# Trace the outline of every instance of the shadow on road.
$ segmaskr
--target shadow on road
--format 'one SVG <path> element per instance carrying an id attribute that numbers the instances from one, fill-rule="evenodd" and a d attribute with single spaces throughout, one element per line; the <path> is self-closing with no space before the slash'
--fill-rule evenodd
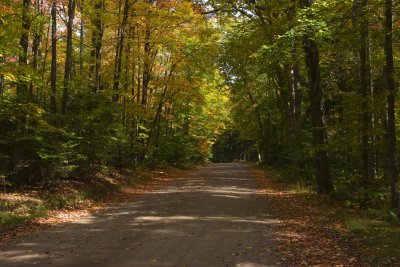
<path id="1" fill-rule="evenodd" d="M 205 167 L 184 181 L 155 192 L 148 193 L 134 202 L 111 208 L 101 213 L 82 219 L 70 224 L 0 245 L 0 266 L 182 266 L 274 266 L 278 257 L 274 254 L 276 243 L 272 236 L 276 222 L 268 213 L 268 209 L 256 193 L 257 188 L 255 180 L 246 166 L 238 164 L 214 164 Z"/>

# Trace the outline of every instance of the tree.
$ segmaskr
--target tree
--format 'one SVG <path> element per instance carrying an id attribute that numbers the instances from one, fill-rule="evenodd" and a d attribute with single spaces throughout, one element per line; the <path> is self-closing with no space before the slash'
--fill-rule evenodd
<path id="1" fill-rule="evenodd" d="M 386 0 L 385 3 L 385 47 L 384 45 L 386 63 L 385 70 L 385 76 L 387 89 L 388 93 L 387 100 L 388 125 L 387 129 L 388 133 L 388 151 L 390 164 L 391 192 L 391 205 L 393 209 L 400 210 L 400 202 L 398 188 L 399 179 L 397 143 L 396 135 L 395 106 L 396 95 L 394 75 L 393 43 L 393 0 Z"/>
<path id="2" fill-rule="evenodd" d="M 23 0 L 22 5 L 22 23 L 21 34 L 19 44 L 21 46 L 21 50 L 19 54 L 19 67 L 21 72 L 20 77 L 17 88 L 17 93 L 22 102 L 27 102 L 29 98 L 28 91 L 27 73 L 28 57 L 29 36 L 30 24 L 30 0 Z"/>
<path id="3" fill-rule="evenodd" d="M 92 41 L 92 48 L 91 52 L 92 60 L 91 71 L 91 75 L 94 77 L 91 86 L 94 93 L 99 93 L 100 87 L 100 76 L 101 60 L 101 56 L 102 40 L 104 32 L 104 28 L 102 18 L 102 13 L 104 9 L 105 4 L 104 0 L 98 0 L 95 4 L 94 9 L 95 9 L 93 22 Z"/>
<path id="4" fill-rule="evenodd" d="M 113 89 L 115 93 L 113 97 L 113 101 L 118 102 L 119 100 L 120 95 L 119 90 L 120 78 L 122 67 L 122 62 L 124 47 L 124 39 L 126 34 L 126 30 L 128 18 L 130 7 L 130 2 L 129 0 L 125 0 L 124 2 L 123 11 L 123 16 L 121 24 L 118 29 L 118 36 L 116 48 L 115 53 L 114 77 Z"/>
<path id="5" fill-rule="evenodd" d="M 359 92 L 361 100 L 361 145 L 361 154 L 362 164 L 361 169 L 363 184 L 368 185 L 370 177 L 371 170 L 370 172 L 371 167 L 369 135 L 371 121 L 371 117 L 369 113 L 369 97 L 371 93 L 371 74 L 370 59 L 369 36 L 369 23 L 367 11 L 368 6 L 368 0 L 357 1 L 356 2 L 356 8 L 359 9 L 359 22 L 360 48 L 359 52 L 360 62 L 360 87 Z"/>
<path id="6" fill-rule="evenodd" d="M 51 21 L 52 25 L 51 32 L 51 49 L 52 53 L 51 60 L 51 72 L 50 76 L 51 84 L 51 91 L 52 93 L 50 97 L 51 104 L 50 102 L 52 112 L 55 113 L 57 112 L 56 96 L 57 90 L 57 17 L 56 0 L 52 0 L 51 13 Z"/>
<path id="7" fill-rule="evenodd" d="M 305 53 L 305 57 L 308 74 L 308 80 L 310 92 L 309 95 L 310 100 L 311 118 L 313 130 L 313 137 L 315 153 L 317 174 L 316 172 L 316 178 L 318 186 L 318 192 L 323 193 L 330 193 L 334 191 L 334 189 L 332 181 L 327 149 L 327 139 L 325 120 L 324 118 L 323 101 L 320 72 L 320 58 L 318 46 L 311 36 L 312 32 L 306 32 L 303 41 L 303 46 Z M 312 5 L 312 0 L 303 0 L 302 6 L 309 9 Z"/>
<path id="8" fill-rule="evenodd" d="M 73 42 L 72 44 L 73 38 L 73 30 L 75 13 L 76 1 L 74 0 L 68 0 L 68 19 L 66 22 L 67 31 L 66 42 L 66 47 L 67 45 L 65 56 L 64 80 L 63 87 L 63 92 L 61 112 L 62 114 L 66 114 L 67 110 L 68 101 L 69 95 L 69 90 L 71 86 L 72 78 L 72 72 Z"/>

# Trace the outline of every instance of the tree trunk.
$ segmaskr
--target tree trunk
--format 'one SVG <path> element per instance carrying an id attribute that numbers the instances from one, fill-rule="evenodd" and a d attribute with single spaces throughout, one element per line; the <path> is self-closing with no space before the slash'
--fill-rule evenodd
<path id="1" fill-rule="evenodd" d="M 19 75 L 21 76 L 17 86 L 17 92 L 18 98 L 24 102 L 27 102 L 29 98 L 28 91 L 28 83 L 24 80 L 23 76 L 25 76 L 26 68 L 28 64 L 28 54 L 29 40 L 30 20 L 29 16 L 30 0 L 23 0 L 22 13 L 22 31 L 19 44 L 20 44 L 21 48 L 19 55 L 19 68 L 20 66 Z"/>
<path id="2" fill-rule="evenodd" d="M 128 17 L 130 6 L 129 0 L 125 0 L 123 13 L 123 17 L 119 31 L 119 35 L 117 44 L 116 49 L 115 63 L 114 70 L 114 77 L 113 90 L 115 93 L 113 97 L 113 102 L 118 102 L 120 97 L 119 94 L 119 88 L 120 78 L 122 67 L 122 58 L 124 43 L 124 39 L 126 32 L 126 28 Z"/>
<path id="3" fill-rule="evenodd" d="M 357 1 L 357 8 L 360 9 L 359 16 L 360 49 L 359 51 L 360 61 L 360 83 L 359 94 L 361 98 L 361 115 L 360 119 L 361 125 L 361 145 L 360 149 L 362 162 L 361 167 L 362 182 L 365 187 L 368 184 L 370 176 L 370 152 L 369 133 L 371 117 L 369 111 L 369 107 L 368 102 L 371 90 L 371 74 L 370 59 L 369 36 L 369 23 L 368 16 L 365 11 L 368 6 L 368 0 Z"/>
<path id="4" fill-rule="evenodd" d="M 147 103 L 147 99 L 148 87 L 151 77 L 150 62 L 151 58 L 150 54 L 151 52 L 150 37 L 151 33 L 150 30 L 149 25 L 146 25 L 146 31 L 144 47 L 144 56 L 145 54 L 143 68 L 142 89 L 142 107 L 146 107 Z"/>
<path id="5" fill-rule="evenodd" d="M 292 135 L 293 163 L 293 167 L 296 175 L 299 168 L 298 164 L 301 146 L 301 116 L 302 110 L 301 106 L 302 102 L 302 94 L 300 81 L 301 79 L 300 70 L 297 59 L 295 55 L 293 55 L 292 81 L 291 88 L 292 86 L 292 108 L 293 128 Z"/>
<path id="6" fill-rule="evenodd" d="M 40 49 L 42 38 L 42 29 L 38 28 L 40 29 L 35 29 L 35 30 L 32 47 L 33 60 L 32 61 L 32 68 L 35 73 L 37 74 L 39 57 L 41 56 L 41 49 Z M 36 15 L 42 14 L 41 13 L 41 1 L 37 0 L 35 4 L 35 9 Z M 32 82 L 30 85 L 29 92 L 29 96 L 33 97 L 34 84 Z"/>
<path id="7" fill-rule="evenodd" d="M 51 93 L 50 103 L 52 112 L 55 113 L 57 112 L 56 98 L 57 86 L 57 23 L 56 4 L 56 0 L 53 0 L 52 3 L 51 12 L 52 30 L 51 39 L 52 46 L 51 48 L 52 52 L 51 63 L 51 72 L 50 76 L 51 82 Z"/>
<path id="8" fill-rule="evenodd" d="M 168 78 L 164 87 L 161 95 L 160 98 L 156 114 L 149 132 L 149 137 L 147 141 L 147 147 L 149 146 L 152 140 L 154 130 L 159 122 L 161 115 L 163 106 L 166 100 L 165 101 L 165 96 L 167 92 L 168 86 L 170 84 L 168 84 L 173 74 L 175 69 L 175 65 L 172 65 L 170 72 L 169 70 Z M 158 134 L 159 132 L 159 128 L 157 133 Z"/>
<path id="9" fill-rule="evenodd" d="M 91 75 L 94 79 L 91 85 L 93 92 L 98 93 L 100 90 L 100 83 L 101 83 L 100 79 L 101 59 L 101 55 L 102 41 L 104 30 L 103 24 L 101 16 L 104 9 L 104 0 L 98 0 L 95 5 L 95 17 L 93 21 L 93 25 L 94 27 L 92 35 L 92 47 L 91 54 L 93 63 L 91 67 Z"/>
<path id="10" fill-rule="evenodd" d="M 80 31 L 79 36 L 80 34 L 79 51 L 79 74 L 81 82 L 84 80 L 82 80 L 83 74 L 83 61 L 84 43 L 84 27 L 83 12 L 84 6 L 83 8 L 84 1 L 82 0 L 79 2 L 79 7 L 81 15 L 80 20 Z"/>
<path id="11" fill-rule="evenodd" d="M 300 124 L 302 109 L 301 104 L 302 106 L 302 101 L 301 80 L 300 69 L 296 58 L 295 60 L 294 58 L 293 75 L 293 85 L 294 105 L 294 111 L 293 109 L 295 124 Z"/>
<path id="12" fill-rule="evenodd" d="M 68 3 L 68 10 L 67 33 L 67 40 L 66 38 L 67 46 L 65 62 L 65 67 L 64 78 L 63 91 L 62 108 L 61 110 L 62 114 L 66 114 L 67 110 L 68 101 L 69 95 L 69 90 L 71 85 L 72 65 L 73 48 L 72 44 L 73 32 L 73 23 L 75 14 L 76 0 L 69 0 Z"/>
<path id="13" fill-rule="evenodd" d="M 390 166 L 391 188 L 391 206 L 393 209 L 400 210 L 400 205 L 398 187 L 399 177 L 397 147 L 396 136 L 395 113 L 395 101 L 396 95 L 394 75 L 393 41 L 393 0 L 386 0 L 385 9 L 385 46 L 386 70 L 385 74 L 387 90 L 388 90 L 387 104 L 388 120 L 388 150 Z"/>
<path id="14" fill-rule="evenodd" d="M 4 74 L 0 74 L 0 97 L 3 98 L 3 95 L 5 87 L 5 83 Z M 5 60 L 4 57 L 5 56 L 0 56 L 0 64 L 3 64 Z M 1 22 L 0 24 L 1 26 Z"/>
<path id="15" fill-rule="evenodd" d="M 320 60 L 318 47 L 314 39 L 306 33 L 303 39 L 303 48 L 305 52 L 305 57 L 308 74 L 310 106 L 314 148 L 315 149 L 316 169 L 316 176 L 318 191 L 320 193 L 330 193 L 334 191 L 334 189 L 332 181 L 327 149 L 327 137 L 323 106 L 323 100 L 320 73 Z M 310 8 L 312 4 L 312 0 L 303 0 L 303 7 Z"/>

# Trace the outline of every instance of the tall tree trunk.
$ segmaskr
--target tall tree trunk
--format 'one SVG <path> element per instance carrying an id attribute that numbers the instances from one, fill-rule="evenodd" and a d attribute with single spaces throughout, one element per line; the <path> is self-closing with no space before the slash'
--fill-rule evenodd
<path id="1" fill-rule="evenodd" d="M 148 23 L 146 26 L 145 38 L 144 49 L 144 61 L 143 68 L 142 89 L 142 107 L 146 107 L 147 103 L 147 99 L 148 87 L 151 77 L 151 69 L 150 65 L 151 55 L 150 56 L 151 51 L 150 38 L 151 33 Z"/>
<path id="2" fill-rule="evenodd" d="M 69 0 L 68 3 L 68 10 L 67 33 L 67 40 L 66 38 L 67 46 L 65 62 L 65 67 L 64 78 L 63 91 L 62 108 L 61 110 L 62 114 L 66 114 L 67 110 L 68 101 L 69 95 L 69 90 L 71 85 L 72 67 L 73 45 L 72 47 L 73 29 L 73 23 L 75 14 L 76 0 Z"/>
<path id="3" fill-rule="evenodd" d="M 394 75 L 393 41 L 393 0 L 386 0 L 385 5 L 385 46 L 384 46 L 386 62 L 386 70 L 385 72 L 386 84 L 388 92 L 387 102 L 388 124 L 388 150 L 390 165 L 391 189 L 391 206 L 393 209 L 400 210 L 399 191 L 398 193 L 399 173 L 396 136 L 395 113 L 395 103 L 396 95 Z"/>
<path id="4" fill-rule="evenodd" d="M 305 52 L 305 60 L 308 73 L 310 106 L 314 148 L 315 149 L 316 169 L 316 176 L 318 191 L 320 193 L 330 193 L 334 191 L 333 184 L 331 178 L 331 173 L 327 149 L 327 138 L 326 127 L 323 108 L 323 100 L 321 84 L 320 69 L 320 59 L 318 46 L 313 38 L 307 33 L 303 39 L 303 48 Z M 312 6 L 312 0 L 302 0 L 303 7 L 308 8 Z"/>
<path id="5" fill-rule="evenodd" d="M 153 137 L 153 133 L 156 127 L 159 122 L 164 104 L 166 100 L 165 97 L 168 88 L 169 82 L 175 70 L 175 66 L 174 63 L 171 67 L 171 70 L 169 71 L 168 78 L 165 85 L 164 86 L 159 102 L 156 114 L 149 132 L 149 137 L 147 141 L 147 147 L 149 146 L 151 142 Z"/>
<path id="6" fill-rule="evenodd" d="M 41 49 L 40 49 L 42 38 L 42 30 L 40 27 L 39 29 L 35 29 L 32 48 L 33 59 L 32 62 L 32 68 L 35 74 L 37 74 L 39 57 L 41 56 Z M 36 14 L 37 15 L 41 14 L 41 0 L 36 0 L 35 6 L 35 10 Z M 32 98 L 33 96 L 34 84 L 32 83 L 31 82 L 29 89 L 29 94 Z"/>
<path id="7" fill-rule="evenodd" d="M 135 55 L 133 55 L 131 63 L 132 64 L 131 69 L 132 67 L 131 82 L 130 80 L 131 85 L 131 89 L 132 101 L 134 104 L 136 96 L 135 95 L 135 80 L 137 61 Z M 134 41 L 136 37 L 136 33 L 135 31 L 136 25 L 132 26 L 132 34 L 131 40 Z M 134 53 L 135 49 L 135 46 L 133 45 L 131 49 Z"/>
<path id="8" fill-rule="evenodd" d="M 133 26 L 131 26 L 129 27 L 128 36 L 128 41 L 125 50 L 125 60 L 124 79 L 124 92 L 127 93 L 128 93 L 129 85 L 132 83 L 130 75 L 131 73 L 131 43 L 134 38 L 134 35 Z"/>
<path id="9" fill-rule="evenodd" d="M 141 43 L 142 41 L 140 37 L 139 27 L 138 25 L 137 34 L 137 46 L 138 56 L 136 57 L 137 63 L 137 85 L 136 102 L 138 106 L 139 106 L 141 102 L 141 85 L 142 67 L 140 63 L 140 59 L 139 54 L 141 50 Z"/>
<path id="10" fill-rule="evenodd" d="M 295 171 L 295 176 L 299 167 L 298 165 L 301 146 L 300 144 L 301 140 L 301 116 L 302 110 L 301 106 L 302 102 L 301 79 L 299 64 L 298 65 L 297 56 L 293 55 L 292 81 L 291 85 L 292 93 L 292 111 L 293 125 L 292 138 L 293 160 L 293 167 Z"/>
<path id="11" fill-rule="evenodd" d="M 130 6 L 130 4 L 129 0 L 125 0 L 123 13 L 123 17 L 119 31 L 119 34 L 116 49 L 115 63 L 114 70 L 114 77 L 113 90 L 115 93 L 113 97 L 113 102 L 118 102 L 120 97 L 119 92 L 119 88 L 120 78 L 122 67 L 122 59 L 123 55 L 124 40 L 126 32 L 126 28 Z"/>
<path id="12" fill-rule="evenodd" d="M 301 88 L 301 78 L 299 65 L 297 61 L 297 59 L 294 60 L 293 73 L 293 85 L 294 105 L 294 110 L 293 110 L 295 122 L 296 124 L 300 124 L 301 117 L 302 111 L 302 97 L 303 99 Z"/>
<path id="13" fill-rule="evenodd" d="M 17 92 L 18 98 L 24 102 L 27 102 L 29 98 L 28 88 L 28 84 L 25 80 L 26 70 L 28 63 L 28 54 L 29 40 L 30 20 L 29 16 L 30 0 L 23 0 L 22 11 L 22 30 L 19 43 L 21 48 L 19 55 L 19 68 L 20 66 L 19 74 L 20 78 L 18 82 L 17 88 Z"/>
<path id="14" fill-rule="evenodd" d="M 137 68 L 137 84 L 136 103 L 137 107 L 139 107 L 141 102 L 141 82 L 142 68 L 140 62 L 140 58 L 138 54 L 137 59 L 137 63 L 138 61 Z M 136 138 L 136 144 L 139 144 L 141 141 L 140 137 L 141 125 L 141 120 L 140 113 L 137 113 L 136 120 L 135 134 Z M 135 158 L 135 164 L 136 164 L 141 161 L 142 157 L 141 155 L 143 154 L 141 149 L 139 148 L 136 153 Z M 139 31 L 139 27 L 138 26 L 137 41 L 137 52 L 141 51 L 141 40 Z"/>
<path id="15" fill-rule="evenodd" d="M 370 149 L 369 134 L 371 119 L 368 102 L 371 91 L 371 74 L 370 59 L 369 36 L 369 24 L 368 15 L 366 12 L 368 5 L 368 0 L 357 0 L 357 7 L 360 9 L 359 16 L 360 49 L 359 51 L 360 61 L 360 83 L 359 94 L 361 98 L 361 145 L 360 149 L 362 162 L 361 167 L 362 182 L 364 186 L 369 183 L 370 169 L 371 169 L 370 162 Z"/>
<path id="16" fill-rule="evenodd" d="M 5 84 L 4 74 L 1 74 L 0 72 L 0 97 L 3 98 L 3 96 Z M 4 55 L 0 55 L 0 64 L 3 64 L 5 62 L 5 58 Z M 4 21 L 0 20 L 0 27 L 3 26 L 3 22 Z"/>
<path id="17" fill-rule="evenodd" d="M 5 87 L 5 83 L 4 74 L 0 74 L 0 97 L 3 98 L 3 95 Z M 0 64 L 3 64 L 5 61 L 4 56 L 0 56 Z M 1 23 L 0 21 L 0 25 L 1 27 Z"/>
<path id="18" fill-rule="evenodd" d="M 40 77 L 41 81 L 45 81 L 45 77 L 47 68 L 47 57 L 50 52 L 51 48 L 49 50 L 49 42 L 51 46 L 51 37 L 52 22 L 52 18 L 51 14 L 48 18 L 48 20 L 47 27 L 45 35 L 45 37 L 46 35 L 43 52 L 44 51 L 43 57 L 41 54 L 41 62 Z M 43 100 L 42 92 L 43 94 L 44 83 L 42 83 L 38 91 L 37 96 L 37 103 L 44 104 L 41 100 Z M 53 1 L 49 1 L 50 7 L 49 5 L 51 11 L 52 2 Z M 51 98 L 51 93 L 50 96 Z"/>
<path id="19" fill-rule="evenodd" d="M 52 112 L 56 113 L 57 111 L 56 99 L 57 85 L 57 17 L 56 4 L 56 0 L 52 0 L 51 15 L 52 19 L 50 20 L 52 21 L 51 40 L 52 47 L 51 48 L 52 52 L 51 63 L 51 72 L 50 76 L 51 82 L 51 94 L 50 103 Z"/>
<path id="20" fill-rule="evenodd" d="M 129 116 L 130 127 L 129 132 L 130 138 L 129 145 L 131 153 L 132 159 L 136 164 L 136 152 L 137 151 L 133 152 L 133 148 L 135 141 L 136 128 L 137 122 L 137 118 L 134 114 L 130 113 Z M 135 93 L 136 80 L 135 79 L 137 63 L 137 58 L 134 53 L 130 63 L 131 65 L 131 69 L 130 89 L 131 93 L 131 105 L 135 105 L 136 98 Z M 132 28 L 131 38 L 130 38 L 133 42 L 132 49 L 131 47 L 131 52 L 135 52 L 135 47 L 136 31 L 135 32 L 136 25 L 133 25 Z"/>
<path id="21" fill-rule="evenodd" d="M 80 34 L 79 51 L 79 73 L 80 79 L 82 82 L 83 68 L 83 61 L 84 43 L 84 22 L 83 18 L 84 6 L 83 8 L 84 1 L 82 0 L 79 2 L 79 7 L 81 15 L 80 20 L 80 31 L 79 36 Z"/>
<path id="22" fill-rule="evenodd" d="M 94 77 L 92 83 L 91 87 L 93 92 L 98 93 L 100 89 L 100 83 L 101 57 L 102 40 L 104 31 L 103 22 L 101 16 L 104 9 L 104 0 L 98 0 L 95 5 L 95 17 L 93 21 L 93 25 L 94 27 L 92 35 L 92 47 L 91 54 L 93 63 L 91 67 L 91 76 Z"/>

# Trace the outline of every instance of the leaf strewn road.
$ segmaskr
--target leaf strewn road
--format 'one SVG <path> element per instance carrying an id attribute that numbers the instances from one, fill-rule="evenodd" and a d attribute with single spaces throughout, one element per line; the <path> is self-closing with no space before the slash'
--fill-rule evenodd
<path id="1" fill-rule="evenodd" d="M 5 243 L 0 246 L 0 266 L 183 266 L 277 266 L 279 258 L 276 252 L 277 242 L 273 237 L 277 221 L 270 215 L 268 207 L 257 193 L 257 184 L 248 167 L 238 164 L 217 164 L 205 167 L 193 174 L 185 180 L 157 191 L 147 193 L 137 200 L 89 217 L 83 218 L 69 224 L 42 232 L 31 236 Z"/>

